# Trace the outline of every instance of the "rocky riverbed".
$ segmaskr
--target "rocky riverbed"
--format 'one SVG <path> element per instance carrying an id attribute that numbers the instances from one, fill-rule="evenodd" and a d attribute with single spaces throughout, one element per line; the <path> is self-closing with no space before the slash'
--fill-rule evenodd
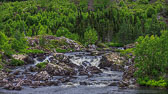
<path id="1" fill-rule="evenodd" d="M 36 93 L 39 94 L 54 94 L 52 93 L 61 94 L 119 94 L 132 94 L 139 93 L 137 94 L 150 93 L 161 93 L 162 94 L 166 92 L 166 90 L 157 90 L 146 88 L 148 89 L 141 88 L 136 84 L 136 80 L 133 75 L 135 71 L 134 62 L 134 56 L 130 59 L 120 55 L 120 53 L 112 49 L 100 51 L 95 50 L 98 48 L 94 45 L 91 45 L 87 48 L 85 48 L 76 42 L 72 40 L 62 37 L 48 36 L 44 36 L 45 41 L 43 47 L 40 44 L 39 37 L 29 38 L 28 39 L 29 44 L 30 48 L 28 49 L 37 49 L 45 51 L 42 53 L 18 54 L 12 55 L 12 58 L 16 60 L 20 60 L 24 62 L 24 65 L 15 67 L 13 66 L 4 66 L 8 69 L 0 71 L 0 94 L 28 94 Z M 55 45 L 61 49 L 73 49 L 74 53 L 70 50 L 66 53 L 59 53 L 54 47 Z M 123 50 L 131 47 L 135 45 L 129 45 L 122 48 L 113 48 Z M 8 63 L 12 60 L 4 55 L 3 59 Z"/>
<path id="2" fill-rule="evenodd" d="M 96 55 L 91 52 L 71 52 L 69 53 L 53 53 L 47 54 L 49 53 L 39 55 L 29 56 L 15 55 L 15 58 L 19 58 L 23 60 L 31 61 L 31 63 L 20 67 L 16 67 L 11 70 L 12 71 L 7 73 L 2 71 L 0 73 L 0 94 L 9 94 L 14 93 L 25 94 L 29 93 L 46 94 L 54 94 L 52 93 L 61 94 L 87 94 L 85 93 L 92 94 L 121 94 L 126 93 L 130 94 L 141 93 L 147 93 L 151 92 L 156 93 L 160 92 L 165 93 L 165 90 L 158 90 L 158 91 L 151 89 L 152 90 L 146 89 L 138 89 L 138 85 L 134 82 L 136 81 L 133 77 L 134 68 L 131 59 L 129 62 L 117 52 L 100 52 Z M 36 65 L 42 62 L 48 62 L 44 68 L 38 68 Z"/>

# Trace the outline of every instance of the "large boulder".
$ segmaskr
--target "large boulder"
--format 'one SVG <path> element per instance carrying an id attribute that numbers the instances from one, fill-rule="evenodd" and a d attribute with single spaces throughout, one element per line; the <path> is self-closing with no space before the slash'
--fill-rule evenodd
<path id="1" fill-rule="evenodd" d="M 71 67 L 67 65 L 64 63 L 56 64 L 50 63 L 48 64 L 47 64 L 46 68 L 43 70 L 46 70 L 50 75 L 55 76 L 64 76 L 69 75 L 67 76 L 74 75 L 75 74 L 75 70 Z"/>
<path id="2" fill-rule="evenodd" d="M 103 56 L 102 57 L 101 62 L 100 60 L 101 63 L 99 65 L 100 68 L 111 68 L 111 70 L 116 71 L 123 71 L 124 70 L 124 66 L 125 58 L 120 56 L 120 54 L 116 52 L 111 52 L 113 53 L 109 53 Z"/>

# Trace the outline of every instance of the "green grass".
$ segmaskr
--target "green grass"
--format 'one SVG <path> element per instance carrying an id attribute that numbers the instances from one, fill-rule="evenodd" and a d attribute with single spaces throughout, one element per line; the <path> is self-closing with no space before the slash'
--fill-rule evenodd
<path id="1" fill-rule="evenodd" d="M 47 67 L 45 66 L 49 63 L 45 62 L 43 62 L 36 65 L 36 66 L 41 69 Z"/>
<path id="2" fill-rule="evenodd" d="M 39 54 L 44 53 L 44 51 L 37 49 L 27 49 L 23 50 L 19 53 L 32 54 Z"/>
<path id="3" fill-rule="evenodd" d="M 24 61 L 13 59 L 12 59 L 9 65 L 14 66 L 19 66 L 24 65 Z"/>

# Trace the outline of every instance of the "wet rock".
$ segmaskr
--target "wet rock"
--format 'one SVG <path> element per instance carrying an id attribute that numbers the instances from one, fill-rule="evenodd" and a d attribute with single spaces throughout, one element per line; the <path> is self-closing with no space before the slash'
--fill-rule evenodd
<path id="1" fill-rule="evenodd" d="M 9 84 L 9 81 L 5 79 L 1 80 L 0 81 L 0 87 L 2 87 L 6 85 L 8 82 Z"/>
<path id="2" fill-rule="evenodd" d="M 68 75 L 68 76 L 76 74 L 74 69 L 64 63 L 56 64 L 48 63 L 50 64 L 47 64 L 46 68 L 43 70 L 46 70 L 50 75 L 55 76 L 64 76 Z"/>
<path id="3" fill-rule="evenodd" d="M 138 88 L 138 86 L 136 85 L 129 85 L 128 88 L 133 89 Z"/>
<path id="4" fill-rule="evenodd" d="M 81 67 L 79 69 L 79 75 L 85 75 L 92 76 L 94 74 L 102 73 L 102 71 L 98 68 L 94 66 L 89 66 L 85 68 Z"/>
<path id="5" fill-rule="evenodd" d="M 12 74 L 17 75 L 21 74 L 20 73 L 20 72 L 21 71 L 17 70 Z"/>
<path id="6" fill-rule="evenodd" d="M 0 71 L 0 80 L 2 80 L 7 77 L 7 73 L 3 72 L 4 71 Z"/>
<path id="7" fill-rule="evenodd" d="M 80 85 L 90 85 L 86 82 L 80 82 Z"/>
<path id="8" fill-rule="evenodd" d="M 27 69 L 31 72 L 37 72 L 38 71 L 38 67 L 32 66 L 29 67 L 31 68 Z"/>
<path id="9" fill-rule="evenodd" d="M 47 81 L 46 80 L 45 85 L 50 86 L 58 86 L 59 83 L 56 81 Z"/>
<path id="10" fill-rule="evenodd" d="M 30 86 L 32 84 L 32 80 L 28 79 L 30 80 L 27 79 L 25 80 L 24 81 L 23 85 L 28 86 Z"/>
<path id="11" fill-rule="evenodd" d="M 60 83 L 65 83 L 70 81 L 71 77 L 65 77 L 60 79 L 57 81 Z"/>
<path id="12" fill-rule="evenodd" d="M 39 73 L 35 74 L 34 80 L 39 80 L 37 81 L 41 80 L 40 81 L 48 80 L 50 77 L 50 76 L 47 71 L 42 71 Z"/>
<path id="13" fill-rule="evenodd" d="M 9 83 L 3 86 L 5 87 L 2 88 L 9 90 L 21 90 L 22 88 L 22 86 L 21 86 L 23 82 L 24 81 L 21 81 L 19 82 L 15 85 L 11 83 Z"/>
<path id="14" fill-rule="evenodd" d="M 15 86 L 14 88 L 13 84 L 9 83 L 10 84 L 6 84 L 4 87 L 4 89 L 10 90 L 14 90 Z"/>
<path id="15" fill-rule="evenodd" d="M 93 74 L 103 73 L 102 72 L 99 68 L 98 68 L 94 66 L 90 66 L 85 69 L 87 70 Z"/>
<path id="16" fill-rule="evenodd" d="M 125 81 L 121 81 L 119 84 L 120 89 L 121 88 L 125 88 L 129 86 L 129 83 Z"/>
<path id="17" fill-rule="evenodd" d="M 107 68 L 111 68 L 112 71 L 124 71 L 124 66 L 125 58 L 120 56 L 120 54 L 116 52 L 111 52 L 113 53 L 109 53 L 103 56 L 102 57 L 101 62 L 100 60 L 101 63 L 99 65 L 100 68 L 105 68 L 103 69 Z"/>
<path id="18" fill-rule="evenodd" d="M 119 83 L 117 82 L 113 82 L 108 85 L 109 86 L 118 86 Z"/>
<path id="19" fill-rule="evenodd" d="M 21 90 L 22 88 L 22 84 L 25 82 L 22 80 L 19 82 L 18 82 L 14 88 L 14 90 Z"/>
<path id="20" fill-rule="evenodd" d="M 32 88 L 36 88 L 40 86 L 41 86 L 41 82 L 39 81 L 34 81 L 31 85 Z"/>
<path id="21" fill-rule="evenodd" d="M 69 63 L 70 61 L 68 57 L 69 56 L 66 56 L 62 53 L 54 53 L 53 55 L 56 61 L 57 60 L 60 62 Z M 52 61 L 51 60 L 51 62 L 52 62 Z"/>

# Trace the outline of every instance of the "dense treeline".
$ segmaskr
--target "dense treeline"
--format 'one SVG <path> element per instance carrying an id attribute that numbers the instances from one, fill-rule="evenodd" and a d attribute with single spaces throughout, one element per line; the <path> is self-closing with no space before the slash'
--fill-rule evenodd
<path id="1" fill-rule="evenodd" d="M 63 36 L 80 42 L 85 45 L 94 44 L 100 42 L 115 42 L 110 44 L 115 45 L 118 43 L 123 44 L 133 43 L 137 39 L 137 44 L 133 54 L 136 56 L 135 62 L 137 70 L 135 75 L 138 79 L 138 82 L 142 85 L 162 86 L 164 87 L 168 85 L 168 79 L 164 79 L 164 75 L 168 74 L 167 70 L 168 66 L 167 62 L 168 50 L 166 47 L 168 46 L 168 33 L 166 30 L 168 29 L 168 21 L 166 18 L 168 14 L 168 7 L 165 2 L 165 0 L 158 0 L 154 3 L 153 0 L 102 0 L 92 0 L 95 2 L 91 2 L 88 0 L 3 0 L 0 3 L 0 63 L 2 62 L 2 57 L 5 53 L 5 56 L 10 56 L 15 53 L 38 52 L 42 52 L 36 49 L 34 50 L 27 50 L 28 46 L 25 36 L 50 35 L 59 36 L 57 37 Z M 41 38 L 40 44 L 45 45 L 44 40 L 45 39 Z M 164 29 L 165 31 L 159 32 Z M 2 67 L 1 63 L 0 68 Z"/>
<path id="2" fill-rule="evenodd" d="M 8 37 L 12 37 L 16 31 L 23 33 L 27 36 L 33 36 L 46 34 L 57 35 L 57 32 L 66 29 L 65 35 L 70 38 L 77 40 L 83 43 L 86 43 L 83 39 L 85 34 L 84 34 L 88 29 L 88 28 L 96 30 L 99 40 L 103 42 L 116 41 L 125 44 L 133 42 L 140 36 L 148 34 L 160 35 L 160 30 L 166 29 L 166 24 L 161 20 L 163 18 L 157 19 L 157 14 L 162 11 L 164 7 L 164 3 L 162 1 L 158 0 L 159 1 L 152 4 L 148 4 L 149 0 L 142 1 L 144 0 L 139 0 L 135 2 L 130 1 L 125 1 L 125 2 L 121 0 L 119 3 L 113 2 L 109 0 L 94 0 L 93 7 L 94 11 L 90 11 L 88 8 L 88 0 L 75 0 L 71 1 L 67 0 L 28 0 L 28 1 L 8 3 L 3 3 L 0 8 L 1 12 L 0 21 L 1 22 L 0 27 L 1 31 L 5 33 Z"/>

